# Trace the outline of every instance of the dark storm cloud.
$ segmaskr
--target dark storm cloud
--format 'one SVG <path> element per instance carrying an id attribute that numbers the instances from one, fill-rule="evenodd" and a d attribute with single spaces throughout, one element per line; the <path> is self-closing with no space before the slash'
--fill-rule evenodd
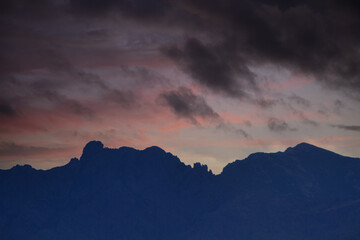
<path id="1" fill-rule="evenodd" d="M 299 71 L 314 75 L 316 79 L 322 82 L 329 87 L 351 90 L 360 93 L 360 71 L 358 67 L 360 63 L 359 53 L 360 39 L 358 28 L 360 21 L 359 4 L 354 1 L 290 1 L 286 3 L 282 1 L 235 1 L 231 0 L 223 1 L 187 1 L 194 8 L 205 12 L 219 23 L 221 20 L 225 39 L 228 34 L 238 36 L 238 43 L 241 47 L 240 52 L 245 59 L 265 63 L 280 64 L 295 71 Z M 207 19 L 210 25 L 212 19 Z"/>
<path id="2" fill-rule="evenodd" d="M 195 95 L 190 89 L 184 87 L 180 87 L 179 89 L 162 93 L 160 96 L 160 100 L 164 100 L 166 105 L 170 107 L 174 114 L 180 117 L 189 119 L 193 124 L 199 124 L 195 117 L 200 117 L 204 119 L 217 120 L 217 121 L 221 119 L 219 115 L 208 105 L 203 97 Z"/>
<path id="3" fill-rule="evenodd" d="M 141 21 L 148 20 L 161 31 L 167 31 L 172 23 L 174 27 L 182 29 L 186 36 L 195 36 L 186 41 L 183 46 L 177 45 L 166 49 L 166 53 L 180 65 L 197 82 L 216 92 L 238 97 L 242 97 L 256 88 L 256 74 L 250 70 L 250 66 L 266 64 L 279 65 L 291 70 L 295 73 L 302 73 L 312 76 L 327 87 L 347 91 L 348 95 L 360 99 L 360 34 L 357 28 L 360 24 L 359 3 L 353 0 L 307 1 L 294 0 L 290 1 L 274 0 L 246 0 L 242 1 L 230 0 L 182 0 L 178 1 L 152 0 L 94 0 L 50 1 L 45 0 L 33 2 L 19 0 L 2 4 L 8 17 L 15 13 L 19 17 L 25 13 L 42 18 L 40 12 L 50 14 L 61 11 L 65 14 L 71 13 L 76 17 L 79 11 L 67 11 L 70 9 L 79 10 L 87 15 L 119 12 L 121 16 Z M 69 70 L 83 79 L 89 79 L 90 84 L 97 84 L 102 81 L 84 72 L 77 72 Z M 188 19 L 193 19 L 193 26 L 189 25 Z M 8 26 L 11 21 L 7 21 L 4 26 Z"/>
<path id="4" fill-rule="evenodd" d="M 38 13 L 54 4 L 53 3 L 53 1 L 49 0 L 37 0 L 33 1 L 25 0 L 12 0 L 10 1 L 1 1 L 0 4 L 0 14 L 9 14 L 17 12 L 21 12 L 23 14 L 29 14 Z"/>
<path id="5" fill-rule="evenodd" d="M 276 118 L 271 118 L 269 119 L 268 120 L 268 127 L 271 131 L 278 132 L 291 131 L 295 131 L 298 129 L 292 128 L 284 121 Z"/>
<path id="6" fill-rule="evenodd" d="M 250 64 L 278 64 L 295 72 L 309 74 L 329 88 L 344 90 L 351 92 L 350 96 L 360 98 L 360 65 L 360 35 L 357 29 L 360 24 L 359 4 L 355 1 L 259 1 L 212 0 L 208 1 L 199 0 L 191 1 L 182 0 L 175 6 L 182 6 L 187 10 L 194 13 L 206 23 L 199 31 L 208 34 L 207 42 L 211 42 L 220 39 L 225 43 L 231 42 L 231 44 L 224 44 L 214 47 L 215 43 L 211 44 L 204 44 L 200 41 L 195 39 L 189 39 L 183 48 L 175 47 L 168 49 L 167 54 L 174 59 L 198 82 L 216 91 L 238 96 L 244 94 L 246 88 L 241 85 L 242 81 L 238 81 L 237 77 L 244 78 L 252 81 L 257 78 L 249 69 Z M 232 52 L 227 51 L 229 45 Z M 219 55 L 223 52 L 227 53 L 223 55 Z"/>
<path id="7" fill-rule="evenodd" d="M 0 102 L 0 116 L 13 117 L 17 115 L 17 113 L 15 109 L 9 104 L 4 102 Z"/>
<path id="8" fill-rule="evenodd" d="M 330 125 L 333 127 L 342 129 L 352 131 L 359 131 L 360 133 L 360 125 L 343 125 L 339 124 L 337 125 Z"/>
<path id="9" fill-rule="evenodd" d="M 18 39 L 19 43 L 26 43 L 26 49 L 36 49 L 31 54 L 41 59 L 40 63 L 31 68 L 31 63 L 36 61 L 28 61 L 26 50 L 23 61 L 19 52 L 15 53 L 16 45 L 5 44 L 1 47 L 5 60 L 1 60 L 1 65 L 7 66 L 7 62 L 29 64 L 29 69 L 41 69 L 56 75 L 59 80 L 38 79 L 32 83 L 32 87 L 38 89 L 32 94 L 49 91 L 54 92 L 58 91 L 58 86 L 76 87 L 86 85 L 117 101 L 126 106 L 130 106 L 134 98 L 130 95 L 114 93 L 98 75 L 81 69 L 72 63 L 70 52 L 61 50 L 76 42 L 76 36 L 73 31 L 67 36 L 70 41 L 64 43 L 54 38 L 49 42 L 45 31 L 38 35 L 33 26 L 47 27 L 49 32 L 65 26 L 52 25 L 55 21 L 43 26 L 38 22 L 46 22 L 44 16 L 53 15 L 52 20 L 63 10 L 63 14 L 83 20 L 96 14 L 99 19 L 109 13 L 119 12 L 122 17 L 128 17 L 140 21 L 149 20 L 156 31 L 169 31 L 169 23 L 176 23 L 174 29 L 181 29 L 185 36 L 194 36 L 181 43 L 181 39 L 172 46 L 173 38 L 168 43 L 164 40 L 161 50 L 191 76 L 195 82 L 217 93 L 241 99 L 247 99 L 263 108 L 270 108 L 277 104 L 277 100 L 267 99 L 251 94 L 258 91 L 256 73 L 252 66 L 268 64 L 279 65 L 296 73 L 302 73 L 313 77 L 328 87 L 352 92 L 348 96 L 360 97 L 360 33 L 357 28 L 360 24 L 359 4 L 355 1 L 321 0 L 307 1 L 246 0 L 242 1 L 228 0 L 182 0 L 178 1 L 146 0 L 94 0 L 50 1 L 42 0 L 33 2 L 21 0 L 2 2 L 1 32 L 10 33 L 8 41 L 13 42 L 14 36 L 24 36 L 24 42 Z M 190 116 L 203 117 L 209 113 L 217 114 L 204 102 L 203 112 L 198 115 L 182 110 L 180 106 L 188 106 L 187 101 L 178 101 L 183 96 L 179 93 L 167 96 L 168 105 L 172 104 L 173 111 L 179 116 L 196 119 Z M 91 110 L 83 107 L 77 100 L 58 96 L 57 102 L 61 103 L 73 112 L 91 116 Z M 305 99 L 293 94 L 288 101 L 304 108 L 310 107 L 310 103 Z M 186 19 L 180 17 L 179 12 L 185 13 L 197 21 L 191 28 Z M 316 122 L 299 113 L 303 123 L 316 126 Z M 11 106 L 3 105 L 0 109 L 1 114 L 12 114 Z M 22 24 L 28 32 L 22 34 Z M 180 108 L 175 110 L 176 102 Z M 13 31 L 13 26 L 17 26 L 17 30 Z M 23 16 L 37 16 L 29 18 Z M 144 73 L 144 78 L 149 79 Z"/>
<path id="10" fill-rule="evenodd" d="M 244 63 L 242 59 L 237 55 L 235 51 L 228 46 L 222 45 L 206 45 L 194 38 L 191 38 L 186 41 L 185 45 L 181 48 L 175 46 L 166 48 L 163 50 L 167 55 L 178 63 L 192 76 L 194 80 L 203 85 L 216 92 L 224 93 L 233 97 L 244 97 L 246 93 L 243 88 L 251 86 L 255 88 L 255 83 L 253 78 L 253 74 Z M 238 81 L 236 77 L 240 77 L 242 81 Z"/>
<path id="11" fill-rule="evenodd" d="M 170 7 L 172 6 L 168 4 L 168 1 L 156 0 L 94 0 L 71 0 L 72 5 L 75 9 L 87 11 L 88 13 L 95 14 L 105 14 L 110 12 L 119 11 L 124 15 L 130 17 L 143 20 L 160 19 Z"/>

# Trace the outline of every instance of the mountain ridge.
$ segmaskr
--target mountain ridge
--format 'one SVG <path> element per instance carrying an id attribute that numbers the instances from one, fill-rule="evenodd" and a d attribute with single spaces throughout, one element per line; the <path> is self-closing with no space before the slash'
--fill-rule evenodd
<path id="1" fill-rule="evenodd" d="M 6 240 L 29 239 L 39 240 L 52 239 L 78 239 L 82 240 L 119 239 L 214 239 L 245 239 L 252 240 L 287 239 L 294 240 L 307 239 L 354 240 L 360 238 L 360 159 L 345 157 L 309 144 L 300 144 L 283 152 L 250 154 L 246 159 L 234 161 L 226 166 L 221 174 L 215 175 L 204 164 L 196 163 L 192 167 L 181 162 L 179 158 L 155 146 L 141 150 L 125 147 L 114 149 L 104 147 L 101 142 L 91 141 L 85 147 L 80 159 L 72 158 L 66 165 L 46 170 L 37 170 L 28 165 L 0 171 L 0 235 Z"/>
<path id="2" fill-rule="evenodd" d="M 0 171 L 6 171 L 10 170 L 14 168 L 23 167 L 27 168 L 30 166 L 32 169 L 46 171 L 59 167 L 63 167 L 81 160 L 84 155 L 90 155 L 95 154 L 100 151 L 105 149 L 110 150 L 124 150 L 142 152 L 147 152 L 156 151 L 162 153 L 171 154 L 170 152 L 166 152 L 165 150 L 158 146 L 152 146 L 145 148 L 141 150 L 132 147 L 124 146 L 117 148 L 111 148 L 105 147 L 101 141 L 94 140 L 87 143 L 83 149 L 83 152 L 79 159 L 76 157 L 71 158 L 69 162 L 61 166 L 57 166 L 53 168 L 47 169 L 46 170 L 33 168 L 30 164 L 24 164 L 22 165 L 18 164 L 9 169 L 0 169 Z M 273 152 L 258 152 L 252 153 L 247 157 L 243 159 L 237 159 L 229 163 L 224 167 L 222 171 L 229 165 L 239 161 L 245 161 L 264 156 L 268 154 L 276 154 L 295 153 L 301 151 L 309 152 L 311 150 L 321 151 L 336 155 L 341 156 L 341 155 L 329 150 L 310 144 L 305 142 L 301 142 L 293 147 L 289 147 L 283 151 Z M 199 162 L 194 162 L 193 166 L 199 164 L 208 168 L 208 166 Z M 360 159 L 360 158 L 343 156 L 343 157 L 354 159 Z M 217 175 L 221 174 L 222 172 L 218 174 Z M 172 155 L 176 157 L 178 156 Z"/>

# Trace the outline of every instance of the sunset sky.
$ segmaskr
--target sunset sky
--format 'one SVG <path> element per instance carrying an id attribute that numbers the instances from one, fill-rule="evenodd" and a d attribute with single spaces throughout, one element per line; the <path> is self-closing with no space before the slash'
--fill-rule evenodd
<path id="1" fill-rule="evenodd" d="M 102 141 L 106 147 L 116 148 L 126 146 L 142 149 L 156 145 L 177 156 L 188 165 L 197 162 L 205 163 L 217 174 L 227 163 L 247 157 L 250 153 L 282 151 L 301 142 L 307 142 L 349 156 L 360 157 L 360 7 L 357 1 L 244 0 L 177 0 L 15 0 L 0 2 L 0 168 L 6 169 L 18 164 L 30 164 L 34 167 L 44 169 L 65 164 L 73 157 L 79 157 L 85 144 L 92 140 Z"/>

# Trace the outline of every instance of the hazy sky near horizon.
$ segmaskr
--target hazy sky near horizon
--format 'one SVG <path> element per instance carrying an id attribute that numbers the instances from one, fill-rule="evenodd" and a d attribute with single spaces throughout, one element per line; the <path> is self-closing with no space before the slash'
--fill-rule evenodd
<path id="1" fill-rule="evenodd" d="M 178 0 L 15 0 L 0 3 L 0 90 L 0 168 L 9 168 L 17 164 L 30 164 L 37 168 L 49 168 L 67 163 L 71 157 L 79 157 L 84 146 L 89 140 L 100 140 L 108 147 L 128 146 L 142 149 L 156 145 L 178 156 L 186 163 L 202 162 L 218 173 L 228 163 L 259 151 L 280 151 L 301 142 L 308 142 L 348 156 L 360 157 L 360 30 L 360 9 L 358 1 L 243 0 Z"/>

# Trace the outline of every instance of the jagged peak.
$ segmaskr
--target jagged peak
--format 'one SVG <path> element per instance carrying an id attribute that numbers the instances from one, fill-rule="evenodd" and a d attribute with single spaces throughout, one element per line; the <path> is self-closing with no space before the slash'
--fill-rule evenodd
<path id="1" fill-rule="evenodd" d="M 103 143 L 100 141 L 96 141 L 95 140 L 88 142 L 85 146 L 83 152 L 91 151 L 95 151 L 102 150 L 104 147 Z"/>
<path id="2" fill-rule="evenodd" d="M 77 158 L 71 158 L 71 160 L 66 164 L 67 166 L 74 165 L 79 163 L 79 159 Z"/>
<path id="3" fill-rule="evenodd" d="M 91 141 L 86 144 L 83 150 L 82 157 L 81 155 L 81 160 L 84 159 L 85 156 L 89 156 L 97 153 L 103 150 L 104 148 L 104 146 L 102 142 L 93 140 L 95 141 Z"/>
<path id="4" fill-rule="evenodd" d="M 202 164 L 198 162 L 195 162 L 193 165 L 193 169 L 199 172 L 202 172 L 208 174 L 206 173 L 210 173 L 211 175 L 213 174 L 211 170 L 209 170 L 207 165 L 206 164 Z"/>
<path id="5" fill-rule="evenodd" d="M 86 144 L 86 145 L 83 150 L 82 157 L 81 155 L 80 162 L 86 163 L 84 162 L 92 162 L 97 160 L 95 159 L 101 159 L 101 156 L 104 151 L 108 154 L 115 154 L 122 152 L 136 152 L 143 153 L 146 155 L 160 156 L 168 154 L 172 154 L 168 153 L 161 148 L 157 146 L 153 146 L 140 150 L 130 147 L 124 146 L 117 149 L 115 149 L 104 147 L 103 143 L 99 141 L 91 141 Z"/>
<path id="6" fill-rule="evenodd" d="M 193 168 L 196 169 L 206 169 L 204 170 L 208 171 L 208 166 L 206 164 L 202 164 L 199 162 L 197 162 L 193 164 Z"/>

